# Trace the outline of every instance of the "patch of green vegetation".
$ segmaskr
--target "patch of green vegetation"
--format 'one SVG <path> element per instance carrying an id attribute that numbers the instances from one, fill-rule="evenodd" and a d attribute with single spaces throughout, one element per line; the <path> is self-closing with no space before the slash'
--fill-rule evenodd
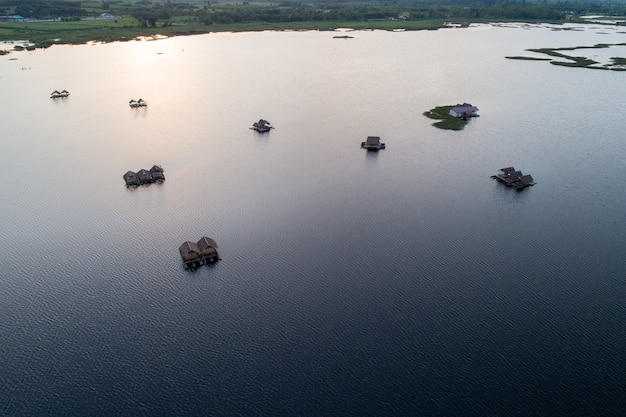
<path id="1" fill-rule="evenodd" d="M 626 66 L 626 58 L 622 57 L 611 57 L 612 63 L 611 65 L 615 65 Z"/>
<path id="2" fill-rule="evenodd" d="M 584 68 L 593 69 L 600 69 L 605 70 L 610 68 L 587 65 L 580 64 L 576 62 L 551 61 L 550 63 L 557 66 L 572 67 Z"/>
<path id="3" fill-rule="evenodd" d="M 464 128 L 468 121 L 460 118 L 454 117 L 449 114 L 450 109 L 454 107 L 452 104 L 447 106 L 439 106 L 432 109 L 423 113 L 423 115 L 429 118 L 439 120 L 438 122 L 433 123 L 433 126 L 443 129 L 452 130 L 461 130 Z"/>
<path id="4" fill-rule="evenodd" d="M 602 43 L 591 46 L 580 46 L 572 47 L 550 48 L 546 48 L 526 49 L 529 51 L 543 54 L 558 58 L 564 59 L 566 61 L 557 61 L 547 58 L 526 57 L 518 56 L 504 58 L 512 59 L 539 60 L 550 61 L 550 64 L 559 66 L 606 70 L 623 71 L 626 69 L 619 66 L 626 65 L 626 58 L 618 57 L 610 58 L 614 63 L 602 66 L 598 66 L 599 62 L 586 57 L 567 55 L 558 51 L 573 51 L 583 49 L 599 49 L 608 48 L 612 46 L 626 46 L 626 43 L 608 44 Z"/>

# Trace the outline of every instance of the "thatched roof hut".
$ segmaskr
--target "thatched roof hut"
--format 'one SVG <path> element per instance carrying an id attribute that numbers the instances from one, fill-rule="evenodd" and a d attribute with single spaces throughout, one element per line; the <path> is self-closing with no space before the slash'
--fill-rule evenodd
<path id="1" fill-rule="evenodd" d="M 376 151 L 381 149 L 385 149 L 385 144 L 380 142 L 380 137 L 376 136 L 368 136 L 366 140 L 367 141 L 361 142 L 361 148 L 365 148 L 364 149 Z"/>
<path id="2" fill-rule="evenodd" d="M 64 98 L 68 97 L 70 93 L 66 90 L 63 90 L 59 92 L 58 90 L 55 90 L 51 93 L 50 98 Z"/>
<path id="3" fill-rule="evenodd" d="M 216 242 L 212 239 L 204 236 L 198 241 L 197 245 L 200 251 L 200 256 L 202 257 L 203 261 L 207 263 L 212 262 L 219 260 L 219 256 L 217 250 L 217 246 Z"/>
<path id="4" fill-rule="evenodd" d="M 534 185 L 535 183 L 531 175 L 523 175 L 521 171 L 516 171 L 514 167 L 508 167 L 500 169 L 500 174 L 492 176 L 491 178 L 495 179 L 507 185 L 507 186 L 514 187 L 519 190 L 526 188 L 526 187 Z"/>
<path id="5" fill-rule="evenodd" d="M 270 123 L 266 120 L 265 119 L 261 119 L 257 122 L 253 123 L 253 127 L 251 129 L 255 130 L 262 133 L 268 131 L 273 128 Z"/>
<path id="6" fill-rule="evenodd" d="M 506 167 L 499 170 L 502 172 L 502 175 L 507 176 L 515 172 L 515 168 L 513 167 Z"/>
<path id="7" fill-rule="evenodd" d="M 183 262 L 183 264 L 186 269 L 190 268 L 194 268 L 200 266 L 202 262 L 199 249 L 196 243 L 188 241 L 186 241 L 179 247 L 179 251 Z"/>
<path id="8" fill-rule="evenodd" d="M 129 106 L 132 108 L 143 107 L 147 107 L 148 103 L 144 100 L 141 98 L 137 100 L 131 99 L 129 102 Z"/>
<path id="9" fill-rule="evenodd" d="M 519 180 L 523 175 L 521 171 L 515 171 L 506 176 L 504 178 L 506 182 L 511 183 Z"/>
<path id="10" fill-rule="evenodd" d="M 149 171 L 145 169 L 141 169 L 141 170 L 137 172 L 137 176 L 141 184 L 149 183 L 154 182 L 154 180 L 150 172 L 151 171 Z"/>
<path id="11" fill-rule="evenodd" d="M 157 165 L 155 165 L 150 169 L 150 173 L 154 181 L 161 181 L 165 179 L 164 175 L 164 171 L 163 168 Z"/>
<path id="12" fill-rule="evenodd" d="M 535 184 L 533 177 L 530 175 L 523 175 L 525 176 L 520 177 L 519 181 L 521 185 L 526 186 L 530 186 Z"/>
<path id="13" fill-rule="evenodd" d="M 123 176 L 127 186 L 131 186 L 140 185 L 140 182 L 138 177 L 136 173 L 132 171 L 127 171 Z"/>
<path id="14" fill-rule="evenodd" d="M 197 244 L 198 248 L 202 252 L 210 251 L 215 252 L 215 250 L 218 246 L 214 239 L 209 238 L 205 236 L 203 236 Z"/>

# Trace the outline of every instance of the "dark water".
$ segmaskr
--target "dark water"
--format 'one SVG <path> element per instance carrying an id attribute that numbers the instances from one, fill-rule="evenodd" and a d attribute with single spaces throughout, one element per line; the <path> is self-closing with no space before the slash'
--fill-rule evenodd
<path id="1" fill-rule="evenodd" d="M 621 415 L 626 407 L 625 377 L 626 215 L 625 75 L 619 72 L 561 68 L 542 62 L 505 60 L 504 56 L 525 54 L 524 49 L 625 42 L 626 35 L 612 28 L 582 27 L 580 31 L 554 31 L 547 27 L 481 28 L 410 33 L 356 32 L 353 39 L 332 39 L 332 32 L 216 34 L 149 42 L 67 47 L 4 56 L 0 62 L 2 108 L 0 208 L 0 416 L 160 416 L 488 416 Z M 433 107 L 467 101 L 479 107 L 481 115 L 460 132 L 436 130 L 421 113 Z M 223 261 L 192 273 L 182 269 L 177 246 L 205 235 L 217 240 Z M 166 182 L 131 190 L 125 188 L 121 174 L 156 164 L 165 167 Z M 520 193 L 488 178 L 510 164 L 533 176 L 539 184 Z M 367 135 L 379 135 L 388 148 L 374 155 L 358 148 Z M 262 116 L 277 127 L 261 136 L 247 128 Z M 625 56 L 623 47 L 583 52 L 596 57 Z M 71 91 L 69 99 L 53 102 L 47 95 L 54 89 Z M 148 109 L 130 110 L 126 104 L 131 98 L 148 100 Z"/>

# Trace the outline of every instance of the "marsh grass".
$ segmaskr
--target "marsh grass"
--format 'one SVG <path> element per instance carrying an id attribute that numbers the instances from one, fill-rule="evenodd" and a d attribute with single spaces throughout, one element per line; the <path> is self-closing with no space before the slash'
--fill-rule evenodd
<path id="1" fill-rule="evenodd" d="M 552 59 L 550 58 L 533 57 L 521 56 L 507 56 L 504 58 L 508 59 L 521 60 L 540 61 L 549 61 Z"/>
<path id="2" fill-rule="evenodd" d="M 602 43 L 591 46 L 583 46 L 552 48 L 546 48 L 526 49 L 529 51 L 547 55 L 552 57 L 564 59 L 564 61 L 558 61 L 548 58 L 516 56 L 508 56 L 507 59 L 530 60 L 539 60 L 548 61 L 553 65 L 569 67 L 574 67 L 605 70 L 626 71 L 622 66 L 626 65 L 626 58 L 620 57 L 611 57 L 612 63 L 605 65 L 598 65 L 599 62 L 586 57 L 568 55 L 559 51 L 572 51 L 584 49 L 601 49 L 608 48 L 612 46 L 626 46 L 626 43 L 608 44 Z"/>

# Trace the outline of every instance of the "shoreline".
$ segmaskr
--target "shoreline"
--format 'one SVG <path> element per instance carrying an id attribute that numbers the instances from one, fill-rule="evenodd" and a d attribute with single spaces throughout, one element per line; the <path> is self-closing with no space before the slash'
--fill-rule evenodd
<path id="1" fill-rule="evenodd" d="M 0 38 L 0 56 L 24 50 L 44 49 L 56 45 L 85 45 L 91 43 L 102 43 L 123 42 L 152 39 L 156 40 L 166 38 L 228 32 L 234 33 L 271 31 L 282 32 L 291 31 L 295 32 L 306 31 L 335 32 L 344 33 L 354 31 L 372 31 L 376 30 L 401 32 L 408 31 L 435 30 L 451 28 L 467 28 L 472 25 L 485 24 L 544 24 L 563 25 L 564 22 L 539 21 L 535 22 L 521 21 L 477 21 L 462 22 L 437 19 L 429 20 L 404 21 L 376 20 L 361 22 L 330 21 L 326 22 L 271 23 L 263 22 L 255 22 L 235 24 L 189 25 L 178 25 L 153 28 L 141 28 L 130 24 L 128 19 L 114 26 L 108 21 L 91 21 L 95 26 L 84 27 L 68 26 L 74 22 L 68 22 L 64 28 L 40 27 L 44 23 L 31 23 L 25 26 L 17 27 L 15 23 L 0 22 L 0 30 L 9 28 L 16 34 L 15 38 L 9 39 L 10 34 Z M 2 44 L 11 44 L 14 48 L 2 49 Z M 63 24 L 67 22 L 54 22 L 53 24 Z"/>
<path id="2" fill-rule="evenodd" d="M 397 31 L 434 30 L 452 27 L 458 27 L 456 23 L 440 20 L 424 20 L 399 23 L 387 20 L 360 22 L 346 22 L 340 21 L 316 22 L 278 23 L 256 22 L 233 24 L 214 24 L 210 25 L 184 24 L 152 28 L 140 28 L 129 19 L 120 19 L 120 23 L 116 24 L 108 21 L 90 21 L 91 26 L 85 27 L 78 26 L 75 22 L 55 22 L 50 24 L 38 23 L 31 23 L 19 26 L 15 23 L 0 22 L 0 32 L 5 29 L 4 35 L 0 39 L 0 55 L 5 55 L 14 51 L 43 49 L 56 45 L 83 45 L 91 43 L 102 43 L 123 42 L 146 39 L 156 39 L 229 32 L 234 33 L 272 31 L 280 32 L 285 31 L 321 31 L 325 32 L 371 30 Z M 1 48 L 2 43 L 11 44 L 19 48 L 5 49 Z M 65 25 L 56 29 L 53 24 Z M 19 43 L 25 43 L 25 46 L 20 46 Z M 13 32 L 15 37 L 10 38 Z"/>

